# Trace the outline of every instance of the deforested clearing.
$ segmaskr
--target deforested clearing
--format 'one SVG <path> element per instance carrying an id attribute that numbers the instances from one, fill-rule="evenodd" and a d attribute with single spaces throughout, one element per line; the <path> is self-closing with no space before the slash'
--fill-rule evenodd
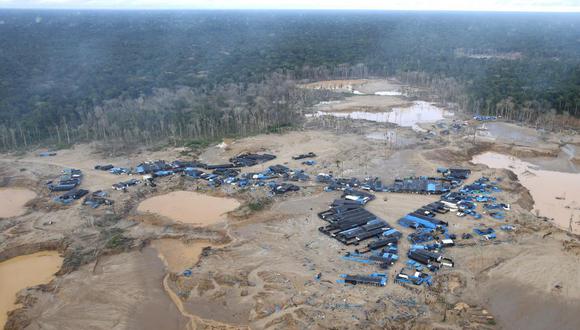
<path id="1" fill-rule="evenodd" d="M 0 10 L 0 263 L 0 324 L 7 329 L 480 329 L 579 329 L 580 258 L 580 83 L 579 14 L 351 11 L 101 11 Z M 25 5 L 8 0 L 8 6 Z"/>

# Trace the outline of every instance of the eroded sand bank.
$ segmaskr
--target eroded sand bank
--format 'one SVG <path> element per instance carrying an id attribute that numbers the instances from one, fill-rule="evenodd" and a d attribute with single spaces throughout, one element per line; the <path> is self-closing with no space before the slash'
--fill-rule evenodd
<path id="1" fill-rule="evenodd" d="M 575 233 L 580 231 L 580 174 L 544 170 L 530 163 L 521 160 L 512 156 L 491 152 L 487 152 L 476 156 L 472 159 L 472 163 L 484 164 L 492 168 L 503 168 L 511 170 L 517 175 L 519 180 L 530 192 L 535 203 L 534 210 L 538 215 L 553 218 L 555 224 L 560 227 Z"/>
<path id="2" fill-rule="evenodd" d="M 8 218 L 18 216 L 24 214 L 26 211 L 25 204 L 29 201 L 36 197 L 36 192 L 23 188 L 0 188 L 0 218 Z"/>
<path id="3" fill-rule="evenodd" d="M 44 251 L 13 258 L 0 263 L 0 328 L 3 328 L 7 318 L 7 313 L 17 308 L 16 300 L 18 292 L 26 288 L 50 282 L 56 272 L 60 269 L 63 260 L 56 251 Z"/>
<path id="4" fill-rule="evenodd" d="M 227 213 L 237 208 L 241 205 L 237 200 L 230 198 L 215 197 L 195 192 L 181 191 L 177 191 L 150 198 L 140 203 L 137 210 L 140 212 L 157 214 L 171 219 L 178 222 L 207 226 L 225 220 Z"/>

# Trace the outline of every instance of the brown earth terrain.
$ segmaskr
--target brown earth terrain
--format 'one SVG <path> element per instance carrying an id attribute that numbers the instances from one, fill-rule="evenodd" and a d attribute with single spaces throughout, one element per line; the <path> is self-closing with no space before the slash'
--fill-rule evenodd
<path id="1" fill-rule="evenodd" d="M 104 153 L 98 144 L 78 145 L 71 149 L 58 151 L 55 157 L 38 157 L 36 152 L 0 155 L 0 189 L 17 194 L 28 189 L 28 196 L 15 196 L 26 204 L 16 213 L 0 217 L 0 266 L 16 257 L 43 251 L 57 251 L 64 261 L 49 282 L 22 289 L 14 301 L 21 306 L 8 312 L 5 329 L 359 329 L 579 329 L 580 287 L 576 277 L 580 270 L 580 241 L 577 235 L 532 212 L 535 204 L 532 196 L 511 168 L 492 168 L 471 162 L 474 156 L 487 152 L 507 154 L 553 171 L 560 168 L 554 165 L 564 161 L 568 173 L 576 173 L 564 145 L 580 146 L 578 135 L 548 132 L 539 134 L 533 129 L 516 130 L 531 143 L 513 143 L 504 126 L 483 137 L 475 132 L 480 123 L 470 121 L 458 114 L 439 123 L 421 123 L 424 133 L 390 124 L 324 117 L 309 119 L 301 130 L 280 134 L 267 134 L 233 140 L 201 150 L 166 148 L 159 151 L 140 149 L 128 154 Z M 94 165 L 110 163 L 128 168 L 146 160 L 198 159 L 208 163 L 222 163 L 243 152 L 265 152 L 277 155 L 275 160 L 242 170 L 256 173 L 275 163 L 303 169 L 312 177 L 321 172 L 346 177 L 378 176 L 387 184 L 395 178 L 416 175 L 435 175 L 438 167 L 464 167 L 472 169 L 471 181 L 483 176 L 502 178 L 497 199 L 512 204 L 504 219 L 461 217 L 448 213 L 437 217 L 449 223 L 450 231 L 458 235 L 457 246 L 444 250 L 456 265 L 433 274 L 434 286 L 405 286 L 394 284 L 393 277 L 405 264 L 409 244 L 405 236 L 413 231 L 397 225 L 398 218 L 429 202 L 437 200 L 437 196 L 410 194 L 380 193 L 365 207 L 405 234 L 399 245 L 400 260 L 388 270 L 389 280 L 385 287 L 337 284 L 340 274 L 384 272 L 379 267 L 343 260 L 342 256 L 356 247 L 346 246 L 317 231 L 325 223 L 316 216 L 341 192 L 324 192 L 324 185 L 312 181 L 299 183 L 301 190 L 272 197 L 264 187 L 241 189 L 228 185 L 211 189 L 206 182 L 177 175 L 156 179 L 156 187 L 140 184 L 124 192 L 111 189 L 112 184 L 132 177 L 93 170 Z M 225 215 L 217 211 L 218 221 L 182 221 L 185 199 L 163 199 L 164 212 L 146 212 L 138 207 L 145 201 L 179 191 L 237 200 L 241 206 Z M 107 191 L 116 204 L 93 209 L 77 201 L 67 207 L 54 202 L 44 182 L 57 178 L 63 168 L 79 168 L 85 173 L 81 188 Z M 364 93 L 390 89 L 395 82 L 368 81 L 329 82 L 307 88 L 341 88 L 355 84 Z M 496 228 L 496 241 L 459 238 L 479 226 Z M 316 165 L 306 166 L 291 157 L 306 152 L 316 152 Z M 375 105 L 375 97 L 351 96 L 359 103 L 352 110 Z M 507 223 L 517 228 L 509 233 L 498 228 Z M 384 95 L 384 108 L 387 112 L 393 97 Z M 447 129 L 454 123 L 460 123 L 459 130 Z M 200 210 L 204 218 L 217 215 Z M 0 209 L 8 206 L 3 198 Z"/>

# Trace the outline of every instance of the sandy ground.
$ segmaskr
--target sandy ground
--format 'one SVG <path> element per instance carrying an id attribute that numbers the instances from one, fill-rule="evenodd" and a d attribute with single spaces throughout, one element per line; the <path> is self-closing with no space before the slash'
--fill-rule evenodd
<path id="1" fill-rule="evenodd" d="M 57 248 L 64 257 L 62 269 L 50 284 L 21 291 L 23 308 L 13 313 L 7 323 L 11 329 L 219 329 L 234 328 L 271 329 L 323 329 L 327 328 L 410 329 L 546 329 L 578 329 L 580 319 L 576 314 L 580 292 L 577 280 L 580 242 L 576 236 L 564 231 L 532 213 L 534 202 L 516 168 L 498 169 L 468 162 L 482 151 L 521 152 L 526 157 L 541 155 L 549 162 L 559 157 L 559 140 L 574 144 L 575 137 L 550 134 L 541 138 L 548 146 L 536 152 L 533 146 L 515 146 L 506 139 L 473 139 L 474 126 L 449 135 L 427 134 L 392 125 L 346 120 L 310 121 L 303 130 L 280 134 L 269 134 L 227 141 L 227 148 L 212 146 L 200 153 L 199 160 L 219 164 L 242 152 L 266 152 L 278 155 L 276 160 L 242 170 L 253 173 L 276 163 L 303 169 L 312 176 L 321 172 L 344 176 L 378 176 L 386 183 L 398 177 L 413 175 L 434 175 L 437 166 L 471 167 L 473 180 L 482 175 L 503 178 L 497 199 L 513 205 L 505 220 L 462 218 L 450 213 L 440 216 L 459 237 L 479 226 L 495 228 L 499 237 L 493 242 L 475 239 L 458 240 L 458 246 L 445 250 L 457 266 L 434 274 L 434 287 L 405 287 L 393 284 L 392 276 L 406 264 L 407 239 L 400 242 L 400 261 L 388 270 L 389 282 L 385 288 L 346 286 L 336 282 L 341 273 L 364 274 L 381 271 L 378 267 L 343 260 L 342 256 L 353 249 L 319 233 L 318 228 L 326 224 L 317 217 L 340 192 L 323 192 L 321 184 L 301 183 L 301 191 L 273 198 L 272 204 L 260 211 L 248 212 L 242 201 L 254 196 L 266 196 L 260 188 L 243 191 L 225 185 L 211 194 L 241 200 L 243 205 L 216 226 L 202 227 L 177 223 L 164 217 L 139 212 L 139 203 L 177 191 L 206 193 L 205 184 L 176 176 L 157 179 L 157 187 L 136 186 L 125 193 L 111 191 L 110 184 L 128 179 L 92 169 L 99 162 L 131 167 L 144 160 L 184 158 L 178 149 L 136 153 L 119 158 L 99 153 L 94 145 L 80 145 L 44 159 L 32 153 L 21 156 L 0 155 L 0 170 L 3 188 L 27 187 L 38 195 L 26 205 L 24 214 L 0 221 L 0 262 L 22 254 Z M 116 205 L 92 210 L 77 203 L 64 207 L 54 206 L 43 182 L 67 167 L 82 168 L 86 175 L 82 188 L 108 190 Z M 366 207 L 407 235 L 410 231 L 396 224 L 397 218 L 438 197 L 421 195 L 381 193 Z M 307 152 L 316 152 L 316 166 L 306 166 L 290 157 Z M 369 93 L 388 90 L 394 86 L 363 84 L 356 84 L 359 91 Z M 512 233 L 498 230 L 505 223 L 517 227 Z M 181 276 L 184 269 L 191 269 L 191 276 Z M 185 212 L 196 216 L 197 209 Z M 385 97 L 383 107 L 391 97 Z"/>
<path id="2" fill-rule="evenodd" d="M 18 216 L 24 214 L 26 211 L 25 204 L 29 201 L 36 197 L 36 192 L 26 189 L 15 188 L 3 189 L 0 188 L 0 218 L 8 218 Z"/>
<path id="3" fill-rule="evenodd" d="M 411 102 L 400 97 L 396 96 L 359 95 L 353 96 L 346 97 L 342 102 L 323 103 L 316 106 L 315 109 L 319 111 L 328 112 L 356 112 L 354 111 L 376 113 L 389 111 L 395 107 L 404 107 L 410 105 Z"/>
<path id="4" fill-rule="evenodd" d="M 18 307 L 15 303 L 17 293 L 26 288 L 50 282 L 53 278 L 55 273 L 59 270 L 62 264 L 62 259 L 56 251 L 47 251 L 16 257 L 0 263 L 0 327 L 4 327 L 7 317 L 8 312 Z"/>
<path id="5" fill-rule="evenodd" d="M 50 180 L 57 179 L 61 174 L 62 170 L 69 168 L 74 168 L 82 170 L 84 174 L 83 181 L 81 187 L 91 190 L 105 189 L 110 187 L 113 184 L 126 179 L 124 176 L 116 176 L 104 171 L 95 170 L 93 166 L 101 164 L 112 164 L 118 167 L 131 167 L 137 165 L 136 160 L 143 161 L 171 158 L 175 159 L 179 158 L 179 149 L 175 148 L 170 148 L 162 151 L 152 152 L 137 151 L 133 157 L 110 157 L 96 151 L 95 146 L 90 144 L 81 144 L 69 149 L 57 151 L 57 155 L 52 157 L 39 157 L 37 152 L 30 152 L 24 155 L 2 155 L 0 158 L 0 163 L 9 164 L 19 169 L 22 168 L 27 170 L 28 174 L 38 174 L 42 173 L 43 177 Z"/>
<path id="6" fill-rule="evenodd" d="M 232 211 L 241 205 L 236 199 L 215 197 L 193 192 L 181 191 L 177 191 L 166 194 L 157 196 L 147 199 L 140 203 L 137 209 L 140 212 L 157 214 L 179 222 L 205 226 L 214 224 L 225 220 L 228 212 Z"/>
<path id="7" fill-rule="evenodd" d="M 399 82 L 393 79 L 358 79 L 354 80 L 332 80 L 315 82 L 299 85 L 304 88 L 315 89 L 326 89 L 341 92 L 350 93 L 354 92 L 358 94 L 372 94 L 372 95 L 385 93 L 386 94 L 392 93 L 394 94 L 401 93 L 406 86 L 401 85 Z"/>
<path id="8" fill-rule="evenodd" d="M 361 92 L 367 94 L 372 94 L 384 92 L 396 92 L 394 91 L 402 92 L 407 86 L 402 85 L 401 83 L 395 80 L 373 79 L 368 80 L 361 84 L 356 86 L 356 89 Z"/>

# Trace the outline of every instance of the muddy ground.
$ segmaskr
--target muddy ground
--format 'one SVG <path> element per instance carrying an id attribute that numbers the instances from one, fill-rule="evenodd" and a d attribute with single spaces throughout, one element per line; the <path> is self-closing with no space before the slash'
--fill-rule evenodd
<path id="1" fill-rule="evenodd" d="M 580 270 L 580 242 L 576 236 L 531 213 L 535 202 L 511 171 L 469 163 L 474 155 L 488 151 L 516 154 L 524 159 L 549 159 L 559 157 L 562 137 L 546 132 L 541 148 L 473 135 L 478 122 L 446 135 L 438 125 L 422 124 L 430 132 L 419 132 L 389 124 L 324 118 L 310 120 L 301 131 L 250 137 L 196 151 L 168 148 L 158 151 L 141 150 L 121 157 L 109 156 L 96 145 L 78 145 L 69 150 L 60 150 L 57 156 L 41 158 L 34 153 L 1 156 L 0 167 L 2 188 L 27 188 L 37 195 L 25 205 L 25 213 L 0 219 L 0 262 L 19 255 L 54 249 L 64 257 L 63 266 L 50 283 L 21 291 L 17 299 L 24 307 L 10 313 L 6 329 L 218 329 L 222 328 L 283 329 L 351 328 L 486 329 L 580 329 L 580 318 L 574 311 L 580 309 L 580 286 L 576 278 Z M 447 214 L 439 217 L 450 223 L 450 230 L 459 235 L 481 225 L 496 228 L 499 237 L 493 242 L 471 239 L 446 250 L 457 266 L 435 273 L 433 287 L 407 287 L 393 284 L 393 275 L 405 265 L 408 242 L 404 237 L 399 245 L 401 260 L 388 270 L 390 277 L 386 287 L 345 286 L 336 282 L 340 274 L 380 272 L 378 267 L 341 260 L 346 252 L 355 250 L 321 234 L 317 229 L 325 223 L 316 216 L 340 193 L 323 191 L 323 186 L 313 182 L 301 183 L 301 191 L 271 198 L 259 187 L 244 191 L 232 187 L 208 188 L 205 182 L 174 176 L 157 179 L 157 187 L 138 185 L 125 193 L 111 190 L 110 185 L 129 178 L 94 170 L 96 164 L 112 163 L 118 166 L 134 166 L 144 160 L 197 158 L 208 163 L 221 162 L 242 152 L 267 152 L 279 156 L 273 161 L 243 170 L 255 172 L 275 163 L 304 169 L 312 176 L 322 172 L 351 177 L 379 176 L 386 184 L 396 177 L 434 174 L 437 166 L 471 167 L 473 180 L 482 175 L 503 178 L 499 199 L 513 205 L 505 220 L 495 220 L 487 216 L 479 220 Z M 242 205 L 222 220 L 206 226 L 178 222 L 161 215 L 138 212 L 138 206 L 143 200 L 175 191 L 189 191 L 237 199 Z M 44 183 L 55 178 L 64 167 L 81 168 L 86 175 L 81 188 L 108 190 L 116 204 L 92 209 L 78 203 L 61 207 L 52 202 Z M 420 195 L 379 193 L 367 208 L 406 234 L 412 231 L 397 226 L 396 219 L 438 197 Z M 305 152 L 317 152 L 317 165 L 305 166 L 290 157 Z M 515 232 L 499 231 L 500 225 L 508 223 L 517 227 Z M 382 90 L 387 86 L 375 83 L 362 91 Z M 331 83 L 339 88 L 362 82 Z M 248 206 L 256 201 L 265 201 L 258 207 Z M 180 275 L 186 269 L 191 269 L 191 276 Z M 364 107 L 364 98 L 354 108 Z M 577 146 L 577 140 L 565 141 Z"/>

